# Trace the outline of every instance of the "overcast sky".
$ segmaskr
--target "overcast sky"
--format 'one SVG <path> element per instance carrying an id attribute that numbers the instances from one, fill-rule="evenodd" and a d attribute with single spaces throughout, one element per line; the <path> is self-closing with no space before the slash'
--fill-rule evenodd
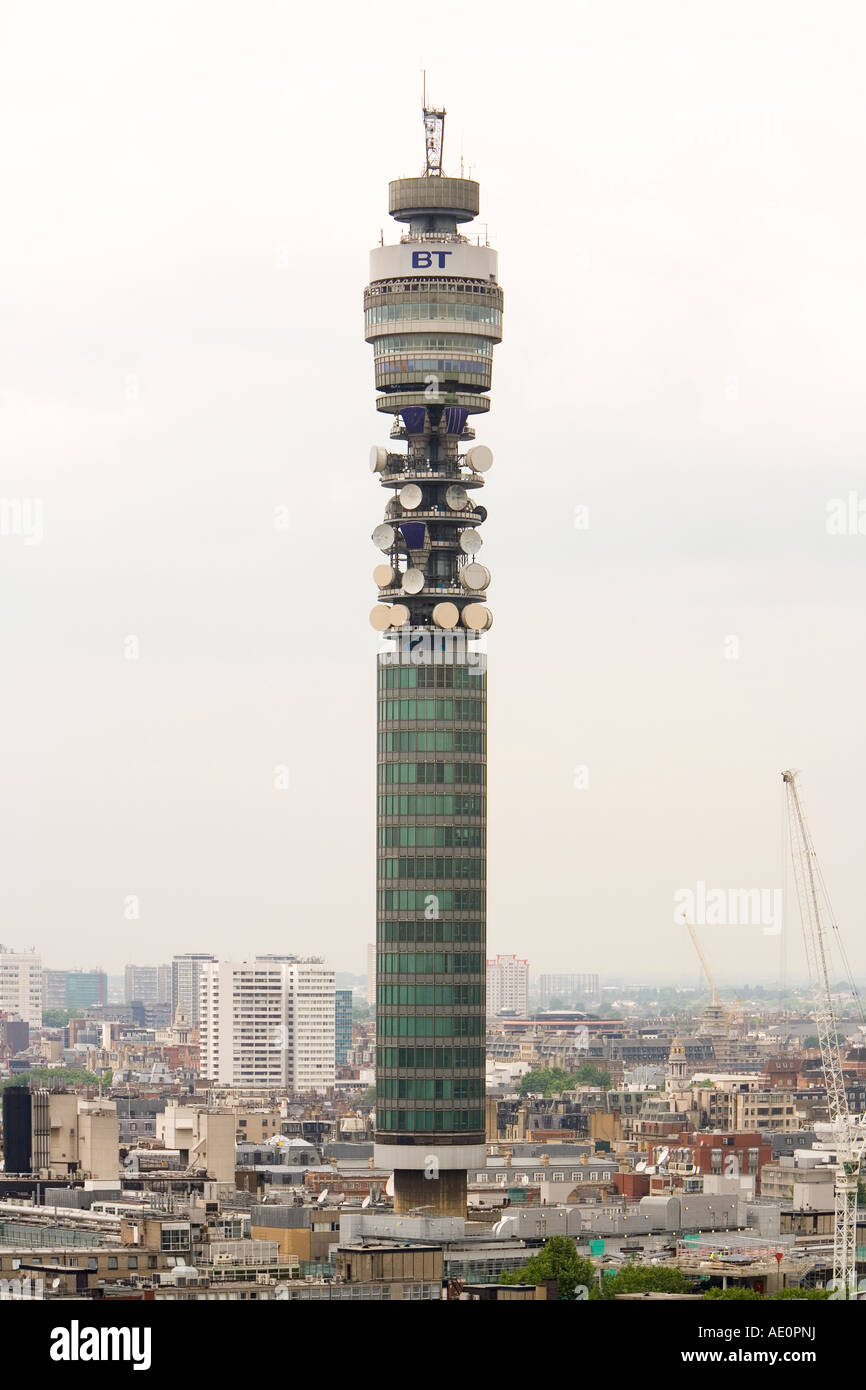
<path id="1" fill-rule="evenodd" d="M 860 3 L 631 1 L 505 7 L 246 3 L 5 3 L 0 22 L 2 321 L 0 500 L 30 500 L 30 511 L 8 508 L 0 541 L 2 666 L 0 941 L 38 948 L 49 967 L 158 962 L 178 950 L 322 952 L 338 969 L 360 971 L 374 930 L 375 740 L 374 527 L 384 504 L 366 464 L 370 444 L 386 442 L 361 315 L 369 247 L 400 232 L 387 216 L 387 180 L 422 171 L 421 66 L 432 98 L 446 106 L 445 171 L 472 166 L 505 292 L 504 342 L 496 351 L 491 415 L 475 423 L 496 457 L 486 485 L 485 562 L 491 569 L 488 949 L 526 955 L 535 969 L 696 978 L 696 958 L 673 913 L 678 889 L 783 886 L 781 767 L 796 766 L 834 904 L 855 966 L 866 972 L 863 895 L 866 669 L 865 534 L 828 532 L 832 499 L 864 499 L 864 223 L 866 12 Z M 707 926 L 700 932 L 720 978 L 765 979 L 803 972 L 796 908 L 777 937 L 756 926 Z"/>

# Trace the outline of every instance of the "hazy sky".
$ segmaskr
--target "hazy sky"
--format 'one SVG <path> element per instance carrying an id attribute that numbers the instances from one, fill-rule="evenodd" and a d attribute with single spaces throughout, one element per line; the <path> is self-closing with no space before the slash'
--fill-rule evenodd
<path id="1" fill-rule="evenodd" d="M 497 457 L 487 481 L 484 561 L 491 569 L 488 949 L 527 955 L 534 968 L 695 977 L 694 953 L 672 914 L 677 889 L 782 886 L 782 767 L 796 766 L 849 954 L 866 971 L 863 929 L 866 536 L 855 529 L 864 478 L 866 12 L 860 3 L 576 3 L 502 7 L 163 3 L 7 3 L 0 31 L 2 316 L 0 500 L 31 499 L 30 513 L 7 508 L 0 548 L 2 941 L 39 948 L 50 967 L 159 961 L 177 950 L 319 950 L 339 969 L 361 971 L 374 928 L 375 635 L 368 623 L 382 494 L 368 472 L 369 445 L 386 441 L 361 314 L 368 251 L 386 228 L 388 178 L 422 171 L 421 66 L 433 98 L 447 106 L 445 169 L 472 165 L 505 291 L 504 343 L 496 350 L 492 412 L 477 428 Z M 720 977 L 762 978 L 803 969 L 796 911 L 780 938 L 754 926 L 705 927 L 701 934 Z M 854 533 L 828 534 L 828 503 L 855 493 Z"/>

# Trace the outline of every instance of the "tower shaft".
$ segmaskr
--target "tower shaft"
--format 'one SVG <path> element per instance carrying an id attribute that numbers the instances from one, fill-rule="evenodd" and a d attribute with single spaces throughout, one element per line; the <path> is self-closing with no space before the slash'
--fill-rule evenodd
<path id="1" fill-rule="evenodd" d="M 489 409 L 493 346 L 501 339 L 502 292 L 498 284 L 496 253 L 457 231 L 479 211 L 477 183 L 447 177 L 428 163 L 427 175 L 390 183 L 390 212 L 408 227 L 397 245 L 375 247 L 364 301 L 366 338 L 373 346 L 378 411 L 393 417 L 390 447 L 374 446 L 370 463 L 387 495 L 385 518 L 372 535 L 385 560 L 373 572 L 380 596 L 370 620 L 383 637 L 378 659 L 377 758 L 377 916 L 376 947 L 377 1085 L 376 1162 L 395 1171 L 395 1210 L 465 1215 L 467 1170 L 485 1163 L 486 775 L 487 669 L 483 635 L 493 622 L 485 601 L 491 573 L 477 558 L 486 511 L 476 500 L 493 454 L 477 444 L 468 419 Z"/>

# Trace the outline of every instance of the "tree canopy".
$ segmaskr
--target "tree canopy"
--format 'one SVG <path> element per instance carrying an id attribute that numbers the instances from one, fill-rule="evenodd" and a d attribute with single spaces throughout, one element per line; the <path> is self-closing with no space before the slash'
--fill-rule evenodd
<path id="1" fill-rule="evenodd" d="M 693 1282 L 678 1269 L 661 1266 L 650 1266 L 629 1262 L 616 1271 L 615 1275 L 605 1275 L 602 1281 L 601 1289 L 603 1298 L 613 1298 L 620 1294 L 653 1292 L 680 1293 L 694 1292 Z"/>
<path id="2" fill-rule="evenodd" d="M 611 1082 L 610 1075 L 591 1064 L 586 1063 L 573 1072 L 569 1072 L 560 1067 L 542 1068 L 533 1069 L 524 1075 L 517 1088 L 520 1095 L 539 1094 L 548 1097 L 582 1086 L 601 1086 L 609 1089 Z"/>
<path id="3" fill-rule="evenodd" d="M 566 1236 L 558 1235 L 551 1237 L 537 1253 L 530 1257 L 520 1269 L 507 1272 L 501 1276 L 500 1282 L 506 1284 L 539 1284 L 547 1279 L 556 1279 L 560 1299 L 573 1301 L 577 1287 L 583 1285 L 589 1290 L 593 1284 L 595 1272 L 591 1261 L 579 1256 L 573 1240 Z"/>
<path id="4" fill-rule="evenodd" d="M 101 1084 L 106 1087 L 111 1084 L 112 1075 L 110 1071 L 100 1076 L 84 1070 L 60 1068 L 43 1068 L 37 1067 L 25 1072 L 0 1080 L 0 1089 L 12 1086 L 28 1086 L 32 1083 L 49 1089 L 55 1085 L 68 1086 L 80 1085 L 97 1086 Z"/>
<path id="5" fill-rule="evenodd" d="M 42 1016 L 42 1026 L 46 1028 L 53 1028 L 64 1027 L 73 1018 L 81 1017 L 80 1010 L 76 1009 L 43 1009 Z"/>

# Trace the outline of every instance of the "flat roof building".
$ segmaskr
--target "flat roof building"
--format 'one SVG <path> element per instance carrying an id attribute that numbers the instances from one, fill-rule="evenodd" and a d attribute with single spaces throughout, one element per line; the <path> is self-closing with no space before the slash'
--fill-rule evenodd
<path id="1" fill-rule="evenodd" d="M 42 990 L 42 959 L 35 951 L 19 952 L 0 944 L 0 1012 L 7 1013 L 20 1019 L 35 1028 L 41 1027 L 43 1003 Z"/>

